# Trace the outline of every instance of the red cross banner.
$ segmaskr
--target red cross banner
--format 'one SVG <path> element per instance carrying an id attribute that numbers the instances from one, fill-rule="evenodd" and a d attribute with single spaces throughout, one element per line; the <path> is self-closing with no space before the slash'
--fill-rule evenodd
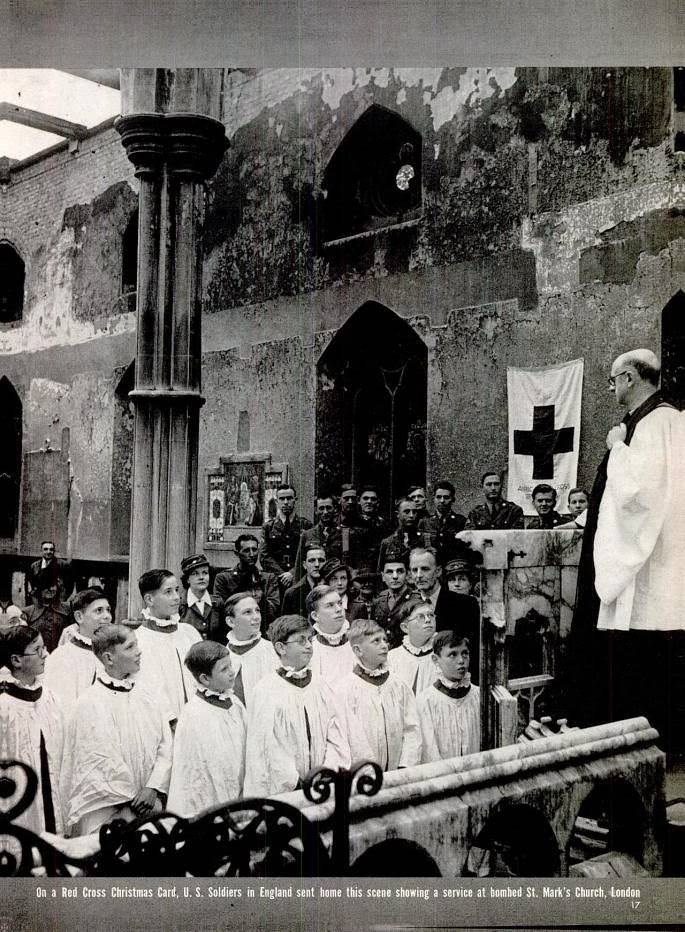
<path id="1" fill-rule="evenodd" d="M 538 483 L 546 483 L 556 489 L 558 495 L 556 510 L 563 514 L 566 510 L 568 492 L 576 483 L 580 435 L 582 387 L 584 362 L 582 358 L 557 365 L 532 369 L 507 368 L 509 432 L 509 461 L 507 498 L 522 507 L 525 515 L 535 515 L 531 497 L 532 490 Z"/>

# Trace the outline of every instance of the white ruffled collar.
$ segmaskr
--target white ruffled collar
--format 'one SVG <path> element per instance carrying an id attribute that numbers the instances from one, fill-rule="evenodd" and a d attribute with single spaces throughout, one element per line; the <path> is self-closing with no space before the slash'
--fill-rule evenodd
<path id="1" fill-rule="evenodd" d="M 311 674 L 311 669 L 309 665 L 303 668 L 297 670 L 281 665 L 281 666 L 284 671 L 283 676 L 288 679 L 300 680 L 304 679 Z"/>
<path id="2" fill-rule="evenodd" d="M 0 670 L 0 681 L 7 682 L 15 684 L 19 688 L 31 691 L 35 691 L 42 688 L 42 684 L 43 674 L 37 676 L 33 684 L 29 685 L 19 680 L 11 673 L 7 667 L 2 667 Z"/>
<path id="3" fill-rule="evenodd" d="M 158 627 L 163 628 L 178 625 L 180 616 L 176 613 L 167 619 L 159 619 L 152 615 L 148 608 L 144 608 L 142 611 L 142 615 L 146 620 L 151 621 Z"/>
<path id="4" fill-rule="evenodd" d="M 432 652 L 432 636 L 422 647 L 417 647 L 411 643 L 409 635 L 404 635 L 402 643 L 402 647 L 408 651 L 408 652 L 417 657 L 424 656 Z"/>
<path id="5" fill-rule="evenodd" d="M 332 645 L 338 645 L 346 636 L 350 626 L 351 625 L 346 619 L 337 633 L 331 634 L 324 632 L 317 623 L 312 624 L 313 630 L 324 640 Z"/>
<path id="6" fill-rule="evenodd" d="M 441 674 L 438 679 L 447 689 L 464 688 L 471 685 L 471 675 L 468 671 L 464 676 L 461 681 L 454 681 L 448 679 Z"/>
<path id="7" fill-rule="evenodd" d="M 92 639 L 88 637 L 81 634 L 80 631 L 75 631 L 72 636 L 72 640 L 81 642 L 92 649 Z"/>
<path id="8" fill-rule="evenodd" d="M 238 647 L 246 646 L 252 644 L 261 639 L 261 633 L 257 633 L 248 639 L 243 640 L 237 638 L 234 634 L 232 629 L 229 629 L 227 637 L 227 642 Z"/>
<path id="9" fill-rule="evenodd" d="M 389 672 L 387 663 L 383 664 L 375 669 L 371 669 L 367 667 L 357 658 L 356 664 L 369 676 L 374 677 L 380 677 L 384 675 Z"/>
<path id="10" fill-rule="evenodd" d="M 207 687 L 197 685 L 197 692 L 209 698 L 217 698 L 221 700 L 226 700 L 233 697 L 232 691 L 228 691 L 218 692 Z"/>
<path id="11" fill-rule="evenodd" d="M 103 669 L 98 672 L 97 677 L 104 685 L 114 687 L 119 690 L 131 691 L 135 684 L 135 680 L 131 678 L 119 679 L 113 677 Z"/>

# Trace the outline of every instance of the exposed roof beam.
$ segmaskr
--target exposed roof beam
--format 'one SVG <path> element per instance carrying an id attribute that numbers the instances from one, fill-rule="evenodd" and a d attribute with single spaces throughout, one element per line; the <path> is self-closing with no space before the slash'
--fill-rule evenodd
<path id="1" fill-rule="evenodd" d="M 83 139 L 88 133 L 87 127 L 81 124 L 77 124 L 42 112 L 31 110 L 9 102 L 0 102 L 0 118 L 39 130 L 71 139 Z"/>
<path id="2" fill-rule="evenodd" d="M 119 91 L 120 87 L 120 76 L 119 69 L 95 69 L 81 70 L 59 69 L 65 73 L 73 75 L 95 83 L 113 88 Z"/>

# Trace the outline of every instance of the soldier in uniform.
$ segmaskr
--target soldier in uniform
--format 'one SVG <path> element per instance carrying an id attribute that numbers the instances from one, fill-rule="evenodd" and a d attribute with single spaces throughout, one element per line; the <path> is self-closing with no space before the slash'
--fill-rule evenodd
<path id="1" fill-rule="evenodd" d="M 389 529 L 385 521 L 378 515 L 379 499 L 377 488 L 370 486 L 365 486 L 360 489 L 359 500 L 360 511 L 359 518 L 359 526 L 366 531 L 366 550 L 363 562 L 374 567 L 377 565 L 378 556 L 381 540 L 386 536 Z"/>
<path id="2" fill-rule="evenodd" d="M 435 514 L 419 521 L 419 531 L 429 534 L 430 544 L 437 552 L 440 565 L 444 566 L 454 555 L 458 548 L 457 535 L 465 528 L 466 518 L 452 509 L 456 493 L 453 484 L 446 480 L 439 480 L 435 485 L 434 496 Z"/>
<path id="3" fill-rule="evenodd" d="M 396 531 L 382 540 L 380 544 L 377 571 L 382 574 L 386 558 L 386 553 L 390 550 L 400 553 L 403 560 L 407 563 L 410 550 L 416 547 L 426 545 L 429 541 L 427 532 L 425 537 L 418 530 L 416 524 L 416 507 L 413 501 L 403 497 L 397 503 L 397 511 L 398 527 Z"/>
<path id="4" fill-rule="evenodd" d="M 262 568 L 265 572 L 274 573 L 278 578 L 282 593 L 291 586 L 295 577 L 296 557 L 301 534 L 312 527 L 312 523 L 307 519 L 295 514 L 297 492 L 291 484 L 282 484 L 276 491 L 277 515 L 265 523 L 263 530 L 263 539 L 259 553 Z"/>
<path id="5" fill-rule="evenodd" d="M 210 595 L 208 590 L 210 574 L 210 567 L 207 557 L 203 554 L 194 554 L 183 559 L 181 563 L 181 583 L 186 591 L 179 602 L 179 621 L 192 625 L 204 640 L 211 640 L 222 644 L 226 642 L 227 628 L 223 600 L 215 595 Z"/>
<path id="6" fill-rule="evenodd" d="M 48 570 L 45 576 L 36 578 L 34 592 L 35 603 L 25 608 L 24 613 L 27 624 L 41 634 L 46 649 L 50 654 L 58 645 L 61 634 L 70 624 L 73 620 L 70 606 L 60 600 L 57 582 L 52 572 Z"/>
<path id="7" fill-rule="evenodd" d="M 381 576 L 386 587 L 373 601 L 371 613 L 372 619 L 382 626 L 388 636 L 389 645 L 392 649 L 400 644 L 402 635 L 398 627 L 391 623 L 393 611 L 413 596 L 414 590 L 409 584 L 408 578 L 407 559 L 402 550 L 387 549 Z"/>
<path id="8" fill-rule="evenodd" d="M 279 615 L 281 600 L 278 579 L 275 574 L 263 571 L 259 566 L 258 556 L 259 552 L 259 543 L 255 534 L 245 533 L 239 536 L 234 544 L 239 560 L 238 566 L 218 572 L 214 582 L 214 594 L 225 601 L 237 591 L 252 595 L 258 603 L 262 618 L 262 634 L 265 634 L 269 624 Z"/>
<path id="9" fill-rule="evenodd" d="M 485 530 L 518 528 L 522 529 L 524 525 L 523 510 L 517 505 L 503 499 L 501 494 L 502 482 L 500 474 L 494 471 L 487 471 L 482 475 L 481 483 L 485 502 L 475 507 L 469 514 L 464 528 L 468 529 Z"/>
<path id="10" fill-rule="evenodd" d="M 556 490 L 552 486 L 542 483 L 535 486 L 532 492 L 532 499 L 537 515 L 529 519 L 527 523 L 528 529 L 551 529 L 563 523 L 564 519 L 555 509 L 557 498 Z"/>

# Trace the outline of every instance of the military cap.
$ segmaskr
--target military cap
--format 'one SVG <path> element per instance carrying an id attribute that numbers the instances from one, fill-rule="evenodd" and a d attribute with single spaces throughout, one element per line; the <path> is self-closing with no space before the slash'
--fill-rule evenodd
<path id="1" fill-rule="evenodd" d="M 200 553 L 189 556 L 183 559 L 181 563 L 181 568 L 182 574 L 187 575 L 202 566 L 209 566 L 209 562 L 207 558 L 204 554 Z"/>

